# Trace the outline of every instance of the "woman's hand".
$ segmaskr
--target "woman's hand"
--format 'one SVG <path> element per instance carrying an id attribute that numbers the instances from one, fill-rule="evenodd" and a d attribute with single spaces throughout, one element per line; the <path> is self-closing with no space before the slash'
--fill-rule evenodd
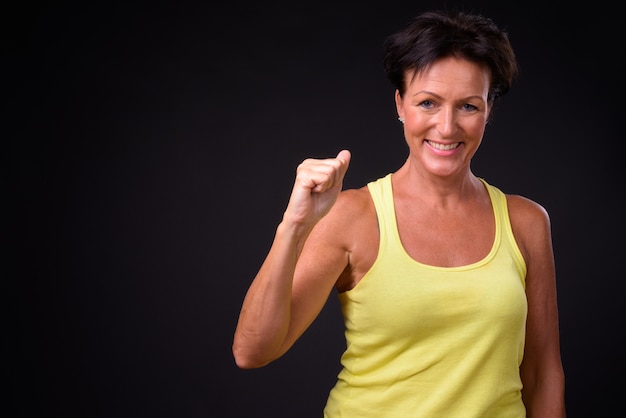
<path id="1" fill-rule="evenodd" d="M 335 202 L 342 189 L 343 180 L 352 156 L 348 150 L 341 150 L 335 158 L 321 159 L 306 159 L 297 167 L 296 177 L 287 208 L 284 214 L 283 221 L 296 225 L 303 226 L 307 229 L 313 227 L 322 217 L 326 215 Z"/>

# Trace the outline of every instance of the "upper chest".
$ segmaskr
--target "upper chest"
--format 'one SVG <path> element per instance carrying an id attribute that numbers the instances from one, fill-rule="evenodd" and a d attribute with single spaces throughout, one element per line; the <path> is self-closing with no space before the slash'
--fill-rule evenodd
<path id="1" fill-rule="evenodd" d="M 434 209 L 410 202 L 394 201 L 395 223 L 391 222 L 390 227 L 397 230 L 401 243 L 405 250 L 413 259 L 424 264 L 443 267 L 454 267 L 471 264 L 481 260 L 491 251 L 494 242 L 496 229 L 494 212 L 489 200 L 480 200 L 444 209 Z"/>

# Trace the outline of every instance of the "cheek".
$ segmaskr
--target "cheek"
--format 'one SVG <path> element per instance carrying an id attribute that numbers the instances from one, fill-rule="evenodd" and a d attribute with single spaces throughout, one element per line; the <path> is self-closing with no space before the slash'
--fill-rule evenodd
<path id="1" fill-rule="evenodd" d="M 486 121 L 482 119 L 475 119 L 467 122 L 462 125 L 464 130 L 468 136 L 481 138 L 485 132 Z"/>
<path id="2" fill-rule="evenodd" d="M 412 113 L 407 113 L 406 122 L 405 121 L 406 126 L 413 130 L 418 131 L 428 129 L 428 127 L 432 125 L 431 119 L 428 115 L 418 112 L 410 112 Z"/>

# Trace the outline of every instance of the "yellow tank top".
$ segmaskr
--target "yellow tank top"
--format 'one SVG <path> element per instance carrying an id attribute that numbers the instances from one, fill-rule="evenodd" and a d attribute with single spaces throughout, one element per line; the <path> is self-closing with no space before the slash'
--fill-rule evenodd
<path id="1" fill-rule="evenodd" d="M 396 224 L 391 178 L 390 174 L 367 185 L 376 207 L 380 233 L 379 253 L 372 267 L 354 288 L 339 295 L 345 326 L 346 349 L 341 358 L 342 367 L 335 385 L 330 392 L 324 411 L 325 418 L 491 418 L 521 418 L 527 416 L 521 398 L 521 383 L 519 368 L 523 355 L 527 306 L 525 292 L 526 265 L 513 237 L 505 196 L 500 190 L 481 179 L 489 194 L 495 216 L 495 236 L 492 248 L 484 259 L 469 265 L 449 268 L 426 265 L 413 260 L 402 246 Z"/>

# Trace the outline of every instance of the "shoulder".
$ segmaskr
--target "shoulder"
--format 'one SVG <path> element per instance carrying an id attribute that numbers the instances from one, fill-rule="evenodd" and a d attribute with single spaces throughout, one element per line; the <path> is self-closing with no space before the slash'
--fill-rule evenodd
<path id="1" fill-rule="evenodd" d="M 368 186 L 364 186 L 357 189 L 347 189 L 342 191 L 339 195 L 336 205 L 343 210 L 363 210 L 372 207 L 372 201 Z"/>
<path id="2" fill-rule="evenodd" d="M 544 206 L 533 200 L 520 195 L 510 194 L 506 195 L 508 209 L 512 230 L 519 247 L 526 259 L 536 250 L 540 248 L 545 248 L 550 243 L 551 235 L 550 217 L 548 212 Z"/>
<path id="3" fill-rule="evenodd" d="M 358 189 L 350 189 L 343 191 L 338 198 L 337 202 L 329 214 L 330 229 L 329 235 L 334 237 L 334 241 L 348 256 L 348 267 L 338 279 L 336 283 L 337 289 L 341 291 L 352 289 L 372 266 L 376 258 L 379 245 L 378 223 L 375 207 L 368 188 L 365 186 Z"/>
<path id="4" fill-rule="evenodd" d="M 314 229 L 315 234 L 321 234 L 341 247 L 350 249 L 359 241 L 363 238 L 363 234 L 367 234 L 372 232 L 371 227 L 377 228 L 376 218 L 374 205 L 366 185 L 360 188 L 343 190 L 339 195 L 335 203 L 327 215 L 323 218 Z"/>
<path id="5" fill-rule="evenodd" d="M 512 194 L 507 194 L 506 196 L 508 208 L 512 223 L 522 227 L 524 226 L 529 227 L 539 222 L 549 224 L 550 221 L 548 212 L 541 204 L 524 196 Z"/>
<path id="6" fill-rule="evenodd" d="M 335 204 L 326 217 L 325 221 L 341 225 L 343 230 L 353 225 L 358 225 L 360 219 L 366 218 L 371 214 L 375 213 L 373 202 L 367 186 L 364 186 L 360 188 L 343 190 L 339 195 Z"/>

